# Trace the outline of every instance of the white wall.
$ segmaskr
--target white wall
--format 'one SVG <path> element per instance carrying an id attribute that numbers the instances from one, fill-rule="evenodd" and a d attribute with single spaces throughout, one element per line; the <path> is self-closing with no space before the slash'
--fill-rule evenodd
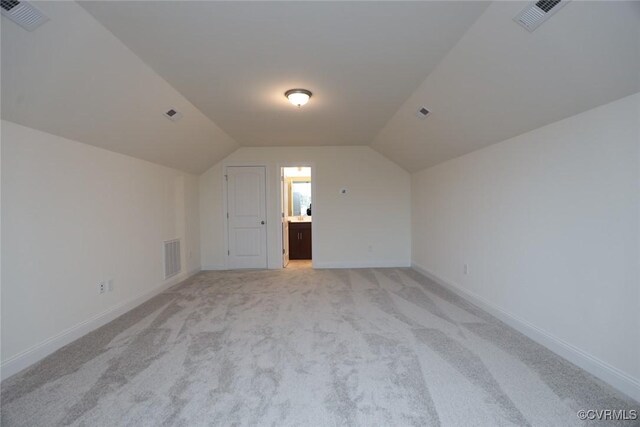
<path id="1" fill-rule="evenodd" d="M 28 365 L 53 350 L 148 298 L 153 293 L 199 269 L 199 222 L 197 177 L 168 168 L 45 133 L 2 120 L 2 303 L 2 372 L 4 377 Z M 183 238 L 183 274 L 166 282 L 163 276 L 162 241 L 177 237 Z M 97 288 L 98 281 L 114 279 L 114 291 L 100 295 Z"/>
<path id="2" fill-rule="evenodd" d="M 566 356 L 640 400 L 640 94 L 636 94 L 441 164 L 412 175 L 413 264 L 461 291 Z M 465 262 L 469 267 L 468 276 L 462 272 Z"/>
<path id="3" fill-rule="evenodd" d="M 280 166 L 313 165 L 313 252 L 314 267 L 321 267 L 410 266 L 410 174 L 368 147 L 346 147 L 245 147 L 237 150 L 220 163 L 211 168 L 200 177 L 200 208 L 202 255 L 202 269 L 225 268 L 226 252 L 223 198 L 223 173 L 225 166 L 240 165 L 265 165 L 267 169 L 267 236 L 269 268 L 280 268 L 282 261 L 280 245 L 280 204 L 278 197 Z M 340 188 L 348 188 L 348 194 L 340 195 Z"/>

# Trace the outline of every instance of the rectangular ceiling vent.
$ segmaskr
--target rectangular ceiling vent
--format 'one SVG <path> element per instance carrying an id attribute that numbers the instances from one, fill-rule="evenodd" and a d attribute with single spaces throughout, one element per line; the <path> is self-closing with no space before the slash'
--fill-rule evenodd
<path id="1" fill-rule="evenodd" d="M 0 0 L 0 8 L 2 15 L 29 31 L 32 31 L 49 20 L 50 19 L 33 6 L 27 2 L 14 0 Z"/>
<path id="2" fill-rule="evenodd" d="M 419 108 L 416 114 L 418 117 L 423 119 L 427 117 L 430 113 L 430 112 L 425 106 Z"/>
<path id="3" fill-rule="evenodd" d="M 164 116 L 173 121 L 177 121 L 181 119 L 183 117 L 182 113 L 181 113 L 174 109 L 170 109 L 164 113 Z"/>
<path id="4" fill-rule="evenodd" d="M 541 1 L 534 2 L 530 4 L 513 19 L 530 32 L 532 32 L 559 10 L 569 2 L 569 0 L 539 0 Z"/>

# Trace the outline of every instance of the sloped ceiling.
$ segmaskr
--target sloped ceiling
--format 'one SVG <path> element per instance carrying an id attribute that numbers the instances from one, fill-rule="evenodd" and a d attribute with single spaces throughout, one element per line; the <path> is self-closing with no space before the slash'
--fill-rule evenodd
<path id="1" fill-rule="evenodd" d="M 50 133 L 196 174 L 201 173 L 237 148 L 237 143 L 141 60 L 75 2 L 31 2 L 52 20 L 32 32 L 27 32 L 3 16 L 1 28 L 2 90 L 2 118 Z M 182 121 L 172 122 L 161 114 L 170 108 L 175 108 L 184 114 Z"/>
<path id="2" fill-rule="evenodd" d="M 640 2 L 571 2 L 532 34 L 511 20 L 529 2 L 409 2 L 116 2 L 32 2 L 52 19 L 31 34 L 2 18 L 2 117 L 30 127 L 198 174 L 241 145 L 369 145 L 410 171 L 419 170 L 619 98 L 640 91 Z M 282 95 L 285 90 L 299 85 L 315 92 L 311 102 L 302 109 L 293 108 Z M 161 113 L 173 106 L 185 115 L 180 122 L 169 122 Z M 417 119 L 416 110 L 423 104 L 433 111 L 426 120 Z"/>
<path id="3" fill-rule="evenodd" d="M 172 1 L 128 2 L 90 1 L 81 3 L 91 14 L 239 143 L 246 146 L 319 145 L 368 145 L 377 133 L 486 8 L 487 2 L 280 2 L 178 2 Z M 287 89 L 304 87 L 314 93 L 312 101 L 300 110 L 288 103 L 283 94 Z"/>
<path id="4" fill-rule="evenodd" d="M 531 34 L 512 21 L 527 2 L 494 2 L 398 111 L 374 140 L 372 147 L 411 171 L 417 171 L 436 164 L 640 91 L 640 2 L 615 2 L 572 1 Z M 416 111 L 422 104 L 433 111 L 424 121 L 416 117 Z"/>

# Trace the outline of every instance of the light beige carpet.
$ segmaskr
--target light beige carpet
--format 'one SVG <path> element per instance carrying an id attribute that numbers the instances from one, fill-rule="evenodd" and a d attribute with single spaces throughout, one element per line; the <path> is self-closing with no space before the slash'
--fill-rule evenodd
<path id="1" fill-rule="evenodd" d="M 244 425 L 481 426 L 564 426 L 583 425 L 575 413 L 581 409 L 637 409 L 638 405 L 549 351 L 409 269 L 316 270 L 297 268 L 280 271 L 204 272 L 162 294 L 107 325 L 73 343 L 2 384 L 2 426 L 109 425 L 154 426 Z M 615 422 L 597 422 L 598 427 Z"/>

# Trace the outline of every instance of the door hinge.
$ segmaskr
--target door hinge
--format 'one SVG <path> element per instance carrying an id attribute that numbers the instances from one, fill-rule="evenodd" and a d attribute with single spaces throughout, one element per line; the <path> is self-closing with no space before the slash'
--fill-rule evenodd
<path id="1" fill-rule="evenodd" d="M 230 250 L 228 250 L 228 255 L 230 255 Z"/>
<path id="2" fill-rule="evenodd" d="M 228 176 L 226 173 L 224 176 L 226 181 L 228 181 Z"/>
<path id="3" fill-rule="evenodd" d="M 227 219 L 229 218 L 229 214 L 227 211 L 226 215 Z"/>
<path id="4" fill-rule="evenodd" d="M 282 253 L 284 256 L 285 252 L 285 249 L 282 249 Z"/>

